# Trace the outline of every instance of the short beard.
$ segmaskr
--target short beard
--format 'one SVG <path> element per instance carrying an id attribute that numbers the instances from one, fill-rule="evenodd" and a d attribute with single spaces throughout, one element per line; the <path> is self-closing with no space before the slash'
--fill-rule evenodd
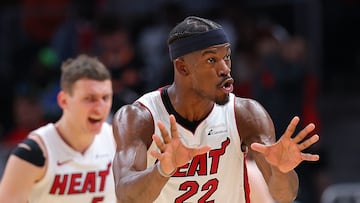
<path id="1" fill-rule="evenodd" d="M 216 104 L 222 106 L 228 103 L 229 102 L 229 98 L 230 98 L 229 94 L 226 94 L 226 96 L 220 100 L 221 99 L 216 99 L 215 102 Z"/>

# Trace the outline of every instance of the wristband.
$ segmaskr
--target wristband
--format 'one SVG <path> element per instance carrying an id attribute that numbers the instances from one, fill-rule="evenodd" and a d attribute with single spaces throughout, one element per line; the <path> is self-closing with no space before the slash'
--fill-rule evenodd
<path id="1" fill-rule="evenodd" d="M 175 168 L 174 170 L 171 174 L 167 174 L 161 169 L 160 162 L 159 162 L 155 165 L 157 165 L 157 168 L 160 175 L 164 177 L 169 178 L 173 175 L 175 175 L 173 174 L 177 171 L 176 170 Z"/>

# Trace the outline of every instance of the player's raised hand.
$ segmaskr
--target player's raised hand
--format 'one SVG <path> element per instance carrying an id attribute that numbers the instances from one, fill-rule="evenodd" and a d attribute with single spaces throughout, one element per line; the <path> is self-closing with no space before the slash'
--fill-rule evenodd
<path id="1" fill-rule="evenodd" d="M 159 160 L 161 164 L 162 169 L 166 174 L 170 174 L 172 172 L 178 167 L 182 166 L 190 161 L 194 156 L 199 155 L 205 153 L 210 150 L 210 146 L 204 146 L 197 148 L 190 148 L 185 146 L 180 140 L 176 124 L 175 116 L 170 115 L 169 120 L 170 118 L 170 134 L 162 122 L 158 120 L 158 126 L 161 132 L 162 141 L 159 136 L 155 134 L 153 135 L 153 139 L 158 147 L 159 151 L 150 151 L 151 155 Z"/>
<path id="2" fill-rule="evenodd" d="M 285 173 L 288 172 L 296 167 L 303 161 L 315 161 L 319 160 L 319 155 L 316 154 L 304 153 L 302 151 L 308 148 L 319 140 L 319 136 L 316 134 L 308 138 L 308 134 L 312 132 L 315 128 L 315 125 L 311 123 L 299 132 L 296 136 L 292 138 L 294 132 L 298 123 L 299 123 L 299 119 L 296 115 L 291 121 L 282 137 L 275 143 L 271 145 L 265 145 L 258 143 L 254 143 L 250 146 L 253 150 L 263 154 L 268 162 L 272 165 L 278 167 L 279 170 Z"/>

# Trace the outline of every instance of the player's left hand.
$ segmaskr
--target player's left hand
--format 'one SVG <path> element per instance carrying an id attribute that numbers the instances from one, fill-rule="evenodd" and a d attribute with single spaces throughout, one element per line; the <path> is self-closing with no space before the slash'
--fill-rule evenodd
<path id="1" fill-rule="evenodd" d="M 308 148 L 319 140 L 319 136 L 316 134 L 308 138 L 306 138 L 308 134 L 312 132 L 315 128 L 315 124 L 309 124 L 303 129 L 294 137 L 292 138 L 294 132 L 299 121 L 299 117 L 295 116 L 291 121 L 282 137 L 275 143 L 271 145 L 265 145 L 258 143 L 254 143 L 250 146 L 253 150 L 263 154 L 268 162 L 272 165 L 278 168 L 281 172 L 286 173 L 292 170 L 296 167 L 303 161 L 315 161 L 319 160 L 319 155 L 316 154 L 304 153 L 302 151 Z"/>

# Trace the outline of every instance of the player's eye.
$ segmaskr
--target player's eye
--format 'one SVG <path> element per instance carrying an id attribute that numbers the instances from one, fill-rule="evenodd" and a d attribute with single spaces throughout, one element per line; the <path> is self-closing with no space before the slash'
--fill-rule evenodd
<path id="1" fill-rule="evenodd" d="M 207 61 L 210 63 L 215 63 L 216 62 L 215 58 L 209 58 Z"/>
<path id="2" fill-rule="evenodd" d="M 231 56 L 232 55 L 228 54 L 224 57 L 224 60 L 231 60 Z"/>

